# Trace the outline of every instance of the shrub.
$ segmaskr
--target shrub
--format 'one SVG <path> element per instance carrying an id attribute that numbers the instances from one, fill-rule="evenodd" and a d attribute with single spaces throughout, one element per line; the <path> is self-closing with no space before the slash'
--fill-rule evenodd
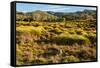
<path id="1" fill-rule="evenodd" d="M 31 64 L 42 64 L 47 63 L 47 60 L 43 58 L 40 58 L 32 60 Z"/>
<path id="2" fill-rule="evenodd" d="M 77 33 L 73 30 L 72 30 L 67 31 L 71 34 L 75 34 Z"/>
<path id="3" fill-rule="evenodd" d="M 23 59 L 22 56 L 23 58 L 23 54 L 22 50 L 20 50 L 18 46 L 20 45 L 17 45 L 16 52 L 16 64 L 19 65 L 23 64 Z"/>
<path id="4" fill-rule="evenodd" d="M 17 47 L 16 52 L 16 63 L 17 65 L 21 65 L 23 63 L 23 59 L 22 58 L 23 52 L 19 49 Z"/>
<path id="5" fill-rule="evenodd" d="M 72 55 L 70 56 L 68 56 L 63 59 L 62 58 L 62 62 L 79 62 L 80 60 L 76 57 Z"/>
<path id="6" fill-rule="evenodd" d="M 33 34 L 39 36 L 45 33 L 45 29 L 41 26 L 36 27 L 30 26 L 20 26 L 16 28 L 16 31 L 19 32 L 24 33 L 28 33 Z"/>
<path id="7" fill-rule="evenodd" d="M 35 35 L 40 36 L 45 33 L 45 29 L 41 26 L 37 26 L 39 27 L 34 27 L 32 31 L 30 32 Z"/>
<path id="8" fill-rule="evenodd" d="M 62 33 L 62 30 L 58 29 L 60 28 L 57 28 L 53 29 L 49 32 L 53 32 L 57 34 L 58 34 Z"/>
<path id="9" fill-rule="evenodd" d="M 72 28 L 72 25 L 68 24 L 65 23 L 65 28 Z"/>
<path id="10" fill-rule="evenodd" d="M 53 29 L 53 27 L 49 26 L 45 26 L 43 27 L 47 30 Z"/>
<path id="11" fill-rule="evenodd" d="M 95 60 L 96 58 L 96 50 L 94 48 L 86 47 L 82 47 L 80 51 L 77 55 L 78 55 L 80 59 L 89 60 Z"/>
<path id="12" fill-rule="evenodd" d="M 76 42 L 79 44 L 84 44 L 82 45 L 86 44 L 90 44 L 90 43 L 89 39 L 81 35 L 74 35 L 73 37 L 75 41 L 76 39 L 75 43 Z"/>
<path id="13" fill-rule="evenodd" d="M 96 41 L 96 34 L 93 33 L 89 33 L 87 36 L 93 45 Z"/>
<path id="14" fill-rule="evenodd" d="M 33 54 L 36 55 L 43 54 L 44 52 L 44 50 L 40 49 L 32 49 Z"/>
<path id="15" fill-rule="evenodd" d="M 16 60 L 16 65 L 23 65 L 24 63 L 20 61 Z"/>
<path id="16" fill-rule="evenodd" d="M 43 23 L 35 22 L 31 22 L 31 26 L 32 25 L 35 27 L 41 26 L 42 24 Z"/>
<path id="17" fill-rule="evenodd" d="M 24 51 L 23 52 L 23 62 L 26 63 L 30 63 L 33 59 L 33 55 L 32 51 L 26 51 L 28 50 Z"/>
<path id="18" fill-rule="evenodd" d="M 84 44 L 82 45 L 86 44 L 89 44 L 90 43 L 89 39 L 83 36 L 74 34 L 75 35 L 67 34 L 61 34 L 59 35 L 54 37 L 53 40 L 55 43 L 60 44 L 67 44 L 71 45 L 76 43 L 81 45 Z"/>
<path id="19" fill-rule="evenodd" d="M 16 48 L 16 62 L 18 65 L 30 63 L 33 59 L 33 57 L 32 48 L 26 45 L 17 45 Z"/>
<path id="20" fill-rule="evenodd" d="M 33 26 L 20 26 L 16 28 L 16 31 L 21 32 L 29 33 L 30 32 L 33 30 Z"/>
<path id="21" fill-rule="evenodd" d="M 83 30 L 82 29 L 79 29 L 75 30 L 76 33 L 80 35 L 84 34 L 83 33 Z"/>
<path id="22" fill-rule="evenodd" d="M 59 54 L 60 54 L 60 50 L 56 48 L 48 48 L 47 51 L 42 55 L 45 57 L 55 56 Z"/>
<path id="23" fill-rule="evenodd" d="M 26 44 L 29 45 L 33 45 L 34 43 L 35 36 L 34 36 L 30 33 L 25 32 L 21 32 L 17 31 L 16 34 L 16 43 L 22 45 Z"/>

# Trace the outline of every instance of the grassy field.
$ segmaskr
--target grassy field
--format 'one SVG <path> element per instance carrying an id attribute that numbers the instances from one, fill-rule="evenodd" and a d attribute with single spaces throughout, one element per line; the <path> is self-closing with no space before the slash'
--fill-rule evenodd
<path id="1" fill-rule="evenodd" d="M 95 61 L 96 59 L 96 23 L 95 21 L 91 22 L 87 22 L 83 21 L 79 22 L 70 22 L 72 21 L 64 22 L 37 22 L 31 21 L 33 22 L 16 21 L 16 61 L 17 65 L 25 65 L 40 64 L 57 63 L 73 62 L 90 61 Z"/>

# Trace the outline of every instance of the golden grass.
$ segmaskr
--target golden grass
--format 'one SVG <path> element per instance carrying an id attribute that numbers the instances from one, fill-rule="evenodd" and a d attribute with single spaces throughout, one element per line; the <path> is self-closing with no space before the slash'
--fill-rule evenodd
<path id="1" fill-rule="evenodd" d="M 96 32 L 95 28 L 86 27 L 86 25 L 83 24 L 83 21 L 82 23 L 72 22 L 68 22 L 67 24 L 58 22 L 57 23 L 51 22 L 21 22 L 17 22 L 16 30 L 17 34 L 16 35 L 16 40 L 19 42 L 16 42 L 16 60 L 17 65 L 24 65 L 29 64 L 27 65 L 36 64 L 40 64 L 53 63 L 70 62 L 74 62 L 87 61 L 92 61 L 96 60 Z M 86 28 L 85 30 L 85 26 Z"/>

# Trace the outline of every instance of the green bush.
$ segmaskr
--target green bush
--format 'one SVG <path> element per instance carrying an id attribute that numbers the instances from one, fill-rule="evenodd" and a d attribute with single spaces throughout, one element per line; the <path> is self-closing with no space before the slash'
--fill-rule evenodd
<path id="1" fill-rule="evenodd" d="M 87 36 L 93 45 L 96 41 L 96 34 L 93 33 L 89 33 Z"/>
<path id="2" fill-rule="evenodd" d="M 89 39 L 81 35 L 79 35 L 73 34 L 75 35 L 67 34 L 61 34 L 59 35 L 54 37 L 53 40 L 55 43 L 60 44 L 65 44 L 72 45 L 76 43 L 81 45 L 88 44 L 90 43 Z"/>

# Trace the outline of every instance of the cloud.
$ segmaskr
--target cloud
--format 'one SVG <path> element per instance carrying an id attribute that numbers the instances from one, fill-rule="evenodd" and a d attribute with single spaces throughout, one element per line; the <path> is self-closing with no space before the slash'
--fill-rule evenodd
<path id="1" fill-rule="evenodd" d="M 45 7 L 41 10 L 47 11 L 51 11 L 58 12 L 64 12 L 66 10 L 72 9 L 70 7 L 66 6 L 59 6 L 53 5 L 49 5 Z"/>
<path id="2" fill-rule="evenodd" d="M 44 11 L 48 11 L 61 12 L 71 12 L 82 11 L 86 9 L 91 10 L 96 10 L 96 8 L 94 7 L 88 7 L 74 6 L 70 6 L 58 5 L 54 5 L 40 4 L 31 4 L 21 3 L 17 3 L 17 9 L 16 7 L 17 11 L 28 12 L 39 10 Z"/>
<path id="3" fill-rule="evenodd" d="M 46 9 L 43 11 L 49 11 L 60 12 L 64 12 L 70 9 L 71 8 L 54 8 L 50 9 Z"/>
<path id="4" fill-rule="evenodd" d="M 94 9 L 92 6 L 91 8 L 87 8 L 87 9 L 92 10 L 96 10 L 95 6 Z"/>

